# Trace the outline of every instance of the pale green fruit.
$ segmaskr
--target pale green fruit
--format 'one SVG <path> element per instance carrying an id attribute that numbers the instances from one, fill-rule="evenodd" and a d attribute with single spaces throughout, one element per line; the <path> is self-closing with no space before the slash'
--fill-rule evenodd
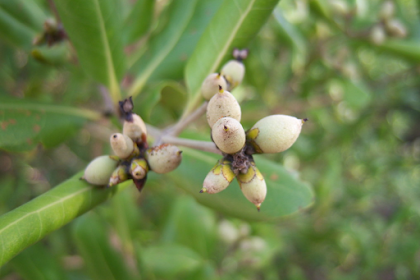
<path id="1" fill-rule="evenodd" d="M 405 26 L 402 22 L 397 19 L 392 19 L 388 21 L 386 21 L 386 25 L 385 25 L 387 30 L 390 34 L 392 36 L 402 38 L 407 36 L 407 30 Z"/>
<path id="2" fill-rule="evenodd" d="M 245 67 L 241 61 L 235 60 L 230 60 L 222 67 L 221 72 L 222 74 L 225 78 L 228 84 L 227 89 L 229 91 L 231 91 L 242 82 L 243 79 L 245 74 Z"/>
<path id="3" fill-rule="evenodd" d="M 209 75 L 208 75 L 201 85 L 201 93 L 203 97 L 207 100 L 210 100 L 215 94 L 219 92 L 219 87 L 221 87 L 225 89 L 227 86 L 225 78 L 219 73 L 213 73 Z"/>
<path id="4" fill-rule="evenodd" d="M 225 117 L 219 119 L 214 125 L 212 129 L 212 138 L 217 147 L 223 152 L 229 154 L 233 154 L 240 151 L 244 147 L 245 143 L 245 133 L 243 128 L 239 121 L 230 117 Z"/>
<path id="5" fill-rule="evenodd" d="M 230 92 L 226 91 L 222 88 L 220 88 L 218 93 L 213 96 L 208 103 L 206 115 L 209 126 L 212 128 L 215 123 L 222 117 L 230 117 L 240 121 L 241 117 L 241 108 L 239 104 L 235 98 Z"/>
<path id="6" fill-rule="evenodd" d="M 127 166 L 123 165 L 119 165 L 113 172 L 111 175 L 111 177 L 109 179 L 108 187 L 111 187 L 118 184 L 123 182 L 129 179 L 128 175 Z"/>
<path id="7" fill-rule="evenodd" d="M 110 136 L 110 143 L 115 155 L 122 159 L 125 159 L 129 157 L 132 153 L 134 149 L 134 144 L 130 137 L 126 135 L 120 133 L 116 133 Z"/>
<path id="8" fill-rule="evenodd" d="M 386 38 L 386 34 L 384 28 L 380 25 L 376 25 L 371 29 L 370 36 L 370 41 L 376 45 L 380 45 L 384 42 Z"/>
<path id="9" fill-rule="evenodd" d="M 266 183 L 261 173 L 255 165 L 255 163 L 252 163 L 246 174 L 239 173 L 237 176 L 237 179 L 243 194 L 247 199 L 257 207 L 258 211 L 260 210 L 261 203 L 264 201 L 267 193 Z"/>
<path id="10" fill-rule="evenodd" d="M 118 161 L 111 159 L 108 155 L 104 155 L 96 158 L 89 163 L 84 172 L 82 179 L 86 180 L 89 183 L 93 185 L 107 185 L 113 172 L 118 165 Z"/>
<path id="11" fill-rule="evenodd" d="M 227 188 L 232 181 L 236 177 L 232 169 L 232 163 L 227 160 L 219 160 L 216 164 L 207 175 L 204 181 L 203 186 L 200 192 L 201 193 L 205 192 L 210 194 L 217 193 Z"/>
<path id="12" fill-rule="evenodd" d="M 145 159 L 141 158 L 139 159 L 133 159 L 131 163 L 130 170 L 130 172 L 133 178 L 136 179 L 142 179 L 146 176 L 149 169 L 148 165 Z"/>
<path id="13" fill-rule="evenodd" d="M 181 162 L 182 158 L 182 151 L 179 150 L 178 147 L 170 144 L 162 144 L 162 145 L 150 148 L 146 152 L 146 158 L 151 170 L 155 172 L 160 174 L 167 173 L 177 168 Z"/>
<path id="14" fill-rule="evenodd" d="M 247 133 L 247 140 L 253 147 L 256 153 L 278 153 L 287 150 L 295 142 L 299 135 L 303 124 L 307 120 L 298 119 L 294 117 L 285 115 L 271 115 L 259 120 Z"/>
<path id="15" fill-rule="evenodd" d="M 145 124 L 139 115 L 133 113 L 132 116 L 132 121 L 129 121 L 125 120 L 123 126 L 123 134 L 126 135 L 131 138 L 134 142 L 138 143 L 146 141 L 147 133 L 146 125 Z"/>

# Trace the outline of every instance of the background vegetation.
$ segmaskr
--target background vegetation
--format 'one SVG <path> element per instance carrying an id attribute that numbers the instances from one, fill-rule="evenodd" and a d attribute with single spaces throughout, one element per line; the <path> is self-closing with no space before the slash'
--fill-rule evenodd
<path id="1" fill-rule="evenodd" d="M 355 1 L 290 0 L 274 1 L 186 1 L 56 1 L 58 13 L 71 40 L 58 43 L 51 47 L 32 45 L 33 39 L 43 32 L 45 19 L 55 18 L 48 1 L 0 0 L 0 214 L 4 214 L 54 188 L 38 202 L 0 217 L 0 261 L 11 257 L 37 240 L 41 241 L 27 248 L 0 268 L 0 279 L 208 279 L 420 279 L 420 188 L 420 78 L 420 40 L 419 3 L 413 0 L 392 1 L 395 11 L 384 16 L 384 1 Z M 188 150 L 178 171 L 163 176 L 151 176 L 141 195 L 128 183 L 109 191 L 99 190 L 83 193 L 87 186 L 77 180 L 86 164 L 96 156 L 110 153 L 108 136 L 121 128 L 111 103 L 121 96 L 135 95 L 135 110 L 147 121 L 160 129 L 175 122 L 196 103 L 196 93 L 202 78 L 230 58 L 230 50 L 236 46 L 250 48 L 245 82 L 232 93 L 241 101 L 244 128 L 248 128 L 265 115 L 278 113 L 310 118 L 293 148 L 281 154 L 258 156 L 262 171 L 271 182 L 271 197 L 259 214 L 241 198 L 236 186 L 230 186 L 225 193 L 195 200 L 205 175 L 216 160 L 210 154 Z M 181 136 L 207 140 L 208 127 L 204 117 L 188 128 Z M 111 199 L 71 222 L 74 218 L 114 195 Z M 398 20 L 399 30 L 388 27 L 390 20 Z M 19 246 L 7 247 L 5 239 L 18 242 Z M 53 204 L 70 195 L 73 199 L 67 203 Z M 316 199 L 312 205 L 312 193 L 304 182 L 310 184 Z"/>

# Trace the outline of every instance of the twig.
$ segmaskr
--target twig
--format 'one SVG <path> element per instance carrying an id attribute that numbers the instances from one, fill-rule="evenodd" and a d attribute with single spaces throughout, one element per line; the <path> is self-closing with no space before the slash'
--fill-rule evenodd
<path id="1" fill-rule="evenodd" d="M 57 25 L 59 25 L 61 22 L 61 20 L 58 12 L 54 2 L 53 0 L 47 0 L 51 10 L 53 13 L 56 20 Z"/>
<path id="2" fill-rule="evenodd" d="M 160 140 L 153 145 L 157 145 L 161 143 L 165 143 L 177 145 L 191 148 L 207 152 L 210 152 L 218 154 L 222 154 L 220 150 L 216 146 L 213 142 L 193 140 L 190 139 L 180 138 L 168 135 L 163 135 L 163 131 L 155 127 L 150 125 L 146 125 L 149 136 Z"/>
<path id="3" fill-rule="evenodd" d="M 208 101 L 205 101 L 202 105 L 193 112 L 185 117 L 186 118 L 181 118 L 175 125 L 169 128 L 164 131 L 164 135 L 173 136 L 177 136 L 191 123 L 203 115 L 206 111 L 208 103 Z"/>
<path id="4" fill-rule="evenodd" d="M 205 141 L 192 140 L 190 139 L 179 138 L 171 136 L 163 136 L 162 138 L 162 142 L 175 145 L 182 146 L 199 150 L 207 152 L 211 152 L 213 153 L 222 155 L 222 153 L 216 146 L 213 142 Z"/>

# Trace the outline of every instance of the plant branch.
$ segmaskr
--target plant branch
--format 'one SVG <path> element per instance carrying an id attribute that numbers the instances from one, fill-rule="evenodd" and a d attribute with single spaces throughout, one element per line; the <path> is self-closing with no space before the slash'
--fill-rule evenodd
<path id="1" fill-rule="evenodd" d="M 196 120 L 203 115 L 206 111 L 208 103 L 208 101 L 205 101 L 202 105 L 193 112 L 190 114 L 183 117 L 173 126 L 169 128 L 164 131 L 164 135 L 173 136 L 177 136 L 191 123 Z"/>

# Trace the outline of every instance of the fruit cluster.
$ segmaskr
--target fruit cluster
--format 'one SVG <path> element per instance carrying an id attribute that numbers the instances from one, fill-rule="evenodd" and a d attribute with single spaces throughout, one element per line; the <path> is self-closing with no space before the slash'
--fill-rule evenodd
<path id="1" fill-rule="evenodd" d="M 96 185 L 105 185 L 111 187 L 131 178 L 139 191 L 141 191 L 147 178 L 147 172 L 152 171 L 159 173 L 166 173 L 172 171 L 180 164 L 182 157 L 182 153 L 176 146 L 169 144 L 164 144 L 154 147 L 148 148 L 146 126 L 140 116 L 132 112 L 133 108 L 133 103 L 131 97 L 120 102 L 120 108 L 124 117 L 123 132 L 112 134 L 110 138 L 110 144 L 115 155 L 110 156 L 106 155 L 95 158 L 86 168 L 82 178 L 91 184 Z"/>
<path id="2" fill-rule="evenodd" d="M 242 81 L 245 73 L 245 68 L 242 61 L 247 55 L 247 51 L 235 49 L 233 53 L 235 60 L 228 61 L 223 67 L 220 73 L 211 74 L 202 82 L 201 92 L 204 98 L 209 100 L 206 113 L 208 123 L 211 129 L 211 138 L 221 152 L 223 156 L 210 171 L 204 180 L 203 187 L 199 192 L 214 194 L 226 189 L 236 176 L 243 195 L 259 209 L 266 196 L 267 190 L 266 184 L 263 176 L 257 167 L 253 158 L 253 154 L 282 152 L 291 147 L 298 137 L 302 126 L 306 119 L 298 119 L 294 117 L 285 115 L 271 115 L 260 120 L 250 129 L 246 133 L 240 122 L 241 118 L 241 108 L 235 97 L 225 89 L 232 90 Z"/>

